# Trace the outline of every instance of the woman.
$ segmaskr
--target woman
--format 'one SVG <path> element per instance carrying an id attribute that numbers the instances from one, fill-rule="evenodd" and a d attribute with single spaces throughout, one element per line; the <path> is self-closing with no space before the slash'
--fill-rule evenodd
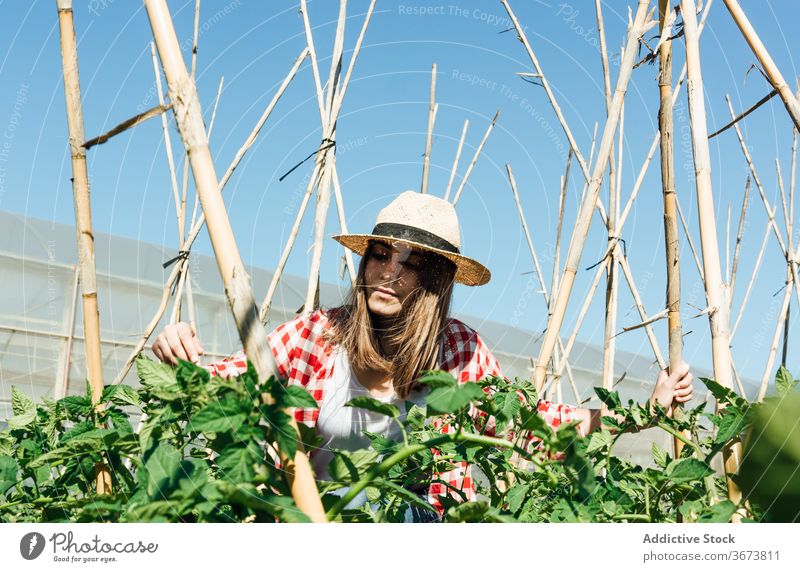
<path id="1" fill-rule="evenodd" d="M 364 430 L 392 437 L 396 426 L 385 416 L 343 405 L 359 394 L 397 404 L 403 412 L 407 401 L 423 404 L 426 391 L 414 383 L 422 370 L 443 369 L 463 383 L 503 374 L 498 363 L 477 332 L 458 320 L 448 317 L 454 282 L 475 286 L 489 282 L 491 272 L 477 261 L 460 254 L 460 229 L 453 204 L 434 196 L 407 190 L 380 212 L 371 235 L 339 235 L 332 238 L 361 256 L 356 282 L 342 307 L 306 313 L 276 328 L 269 336 L 269 342 L 282 377 L 311 391 L 320 409 L 300 409 L 295 412 L 297 420 L 316 427 L 325 444 L 311 455 L 317 478 L 326 479 L 332 449 L 354 450 L 368 445 Z M 177 363 L 177 358 L 197 362 L 203 351 L 195 333 L 186 323 L 166 327 L 151 347 L 156 356 L 164 362 Z M 606 410 L 591 410 L 539 400 L 538 411 L 552 427 L 579 419 L 579 431 L 584 435 L 600 427 L 600 418 L 610 413 Z M 671 411 L 673 403 L 688 402 L 692 396 L 692 376 L 685 364 L 669 376 L 665 370 L 660 373 L 651 399 Z M 468 500 L 476 498 L 468 466 L 463 464 L 438 478 L 465 492 Z M 205 367 L 213 374 L 222 376 L 237 375 L 247 369 L 243 352 Z M 428 485 L 427 501 L 441 511 L 440 495 L 447 494 L 445 484 L 435 483 Z"/>

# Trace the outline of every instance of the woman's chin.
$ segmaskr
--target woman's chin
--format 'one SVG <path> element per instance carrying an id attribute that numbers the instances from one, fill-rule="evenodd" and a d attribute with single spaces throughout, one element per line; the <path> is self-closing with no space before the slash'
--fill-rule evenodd
<path id="1" fill-rule="evenodd" d="M 398 316 L 402 310 L 402 306 L 396 302 L 387 302 L 376 300 L 368 300 L 368 309 L 374 316 L 384 318 L 392 318 Z"/>

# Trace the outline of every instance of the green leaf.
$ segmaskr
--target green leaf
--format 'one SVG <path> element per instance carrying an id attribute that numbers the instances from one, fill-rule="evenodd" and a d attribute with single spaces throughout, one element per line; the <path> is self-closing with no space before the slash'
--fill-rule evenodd
<path id="1" fill-rule="evenodd" d="M 502 392 L 493 394 L 492 401 L 497 408 L 495 417 L 498 427 L 503 427 L 515 417 L 519 411 L 522 404 L 516 391 L 507 392 Z"/>
<path id="2" fill-rule="evenodd" d="M 290 458 L 293 458 L 297 450 L 298 440 L 298 434 L 291 423 L 292 417 L 275 406 L 261 406 L 262 414 L 270 427 L 269 433 L 271 437 L 277 444 L 280 451 Z"/>
<path id="3" fill-rule="evenodd" d="M 152 498 L 165 498 L 170 490 L 179 472 L 182 458 L 180 452 L 171 445 L 167 443 L 161 442 L 153 451 L 144 464 L 147 475 L 146 487 L 147 485 L 147 494 Z"/>
<path id="4" fill-rule="evenodd" d="M 621 402 L 619 397 L 618 392 L 609 390 L 605 388 L 601 387 L 594 387 L 594 390 L 599 399 L 610 409 L 613 410 L 621 407 Z"/>
<path id="5" fill-rule="evenodd" d="M 83 433 L 66 442 L 63 446 L 59 447 L 39 456 L 31 462 L 28 466 L 30 468 L 42 467 L 48 464 L 54 465 L 64 463 L 71 458 L 83 456 L 95 453 L 100 453 L 112 447 L 120 436 L 118 432 L 110 429 L 95 429 Z"/>
<path id="6" fill-rule="evenodd" d="M 506 499 L 508 503 L 508 508 L 512 513 L 516 513 L 521 508 L 523 503 L 527 497 L 532 488 L 532 485 L 524 485 L 520 484 L 511 487 L 506 496 Z"/>
<path id="7" fill-rule="evenodd" d="M 14 452 L 14 445 L 17 441 L 11 436 L 10 431 L 0 431 L 0 455 L 12 456 Z"/>
<path id="8" fill-rule="evenodd" d="M 749 402 L 736 394 L 736 393 L 713 380 L 706 378 L 700 378 L 717 400 L 719 402 L 734 405 L 744 409 L 749 405 Z"/>
<path id="9" fill-rule="evenodd" d="M 467 522 L 471 523 L 484 522 L 517 522 L 511 516 L 503 515 L 486 501 L 472 501 L 451 507 L 446 513 L 446 518 L 447 522 Z"/>
<path id="10" fill-rule="evenodd" d="M 400 415 L 400 411 L 398 407 L 392 404 L 382 402 L 377 399 L 367 396 L 359 396 L 348 401 L 344 406 L 358 408 L 381 414 L 393 418 L 398 418 Z"/>
<path id="11" fill-rule="evenodd" d="M 220 472 L 220 476 L 225 480 L 236 483 L 241 482 L 249 482 L 253 480 L 254 476 L 254 468 L 253 466 L 256 460 L 250 447 L 245 446 L 230 446 L 225 448 L 215 460 Z"/>
<path id="12" fill-rule="evenodd" d="M 668 466 L 667 471 L 669 479 L 674 483 L 683 483 L 700 480 L 705 477 L 713 474 L 713 471 L 706 463 L 694 458 L 688 458 L 675 461 Z"/>
<path id="13" fill-rule="evenodd" d="M 304 387 L 296 385 L 289 385 L 283 388 L 283 392 L 280 397 L 281 403 L 286 407 L 292 407 L 308 409 L 318 409 L 319 405 L 314 398 Z"/>
<path id="14" fill-rule="evenodd" d="M 2 455 L 4 456 L 0 456 L 0 495 L 4 494 L 10 487 L 14 486 L 17 482 L 18 465 L 16 460 L 9 456 Z"/>
<path id="15" fill-rule="evenodd" d="M 441 370 L 423 370 L 416 382 L 427 385 L 432 388 L 443 387 L 452 387 L 458 385 L 456 379 L 448 372 Z"/>
<path id="16" fill-rule="evenodd" d="M 80 435 L 93 430 L 96 428 L 93 422 L 89 421 L 81 421 L 72 426 L 69 430 L 65 431 L 60 437 L 59 444 L 62 445 Z"/>
<path id="17" fill-rule="evenodd" d="M 198 393 L 207 384 L 210 379 L 210 375 L 207 370 L 193 363 L 179 359 L 179 363 L 175 370 L 175 374 L 178 384 L 183 390 L 192 395 Z"/>
<path id="18" fill-rule="evenodd" d="M 36 407 L 34 401 L 28 396 L 19 391 L 16 386 L 12 386 L 12 393 L 11 397 L 12 409 L 14 415 L 21 415 L 30 413 L 31 411 L 35 411 Z"/>
<path id="19" fill-rule="evenodd" d="M 137 374 L 144 388 L 158 398 L 167 401 L 178 399 L 184 396 L 177 381 L 175 372 L 173 368 L 167 364 L 157 363 L 141 354 L 136 359 Z"/>
<path id="20" fill-rule="evenodd" d="M 87 399 L 86 397 L 72 395 L 74 396 L 68 396 L 59 400 L 58 403 L 60 405 L 67 411 L 69 415 L 75 418 L 84 418 L 92 415 L 93 408 L 91 400 Z"/>
<path id="21" fill-rule="evenodd" d="M 120 405 L 138 405 L 141 401 L 137 391 L 133 388 L 124 384 L 108 385 L 104 387 L 101 398 L 101 402 L 110 402 Z"/>
<path id="22" fill-rule="evenodd" d="M 604 448 L 612 444 L 614 437 L 607 429 L 601 429 L 601 430 L 593 432 L 590 437 L 586 452 L 590 453 Z"/>
<path id="23" fill-rule="evenodd" d="M 714 440 L 714 444 L 723 444 L 737 437 L 747 428 L 749 415 L 747 411 L 743 412 L 737 407 L 731 406 L 723 410 L 720 416 L 713 420 L 718 426 L 717 434 Z"/>
<path id="24" fill-rule="evenodd" d="M 206 433 L 211 432 L 215 433 L 229 431 L 236 432 L 246 420 L 251 406 L 249 402 L 231 396 L 227 396 L 221 400 L 213 402 L 192 416 L 190 420 L 189 431 Z"/>
<path id="25" fill-rule="evenodd" d="M 445 386 L 435 387 L 426 398 L 429 411 L 442 414 L 447 413 L 453 413 L 466 406 L 473 400 L 477 400 L 485 394 L 477 383 L 467 382 L 459 385 Z"/>
<path id="26" fill-rule="evenodd" d="M 36 420 L 37 416 L 36 406 L 31 398 L 17 390 L 16 386 L 12 386 L 12 409 L 14 416 L 6 420 L 10 429 L 24 429 Z"/>
<path id="27" fill-rule="evenodd" d="M 427 412 L 425 407 L 421 407 L 408 400 L 406 403 L 406 416 L 404 425 L 407 429 L 414 430 L 422 430 L 425 424 L 425 421 L 427 417 Z"/>
<path id="28" fill-rule="evenodd" d="M 662 449 L 657 443 L 653 442 L 651 448 L 652 455 L 657 466 L 665 469 L 670 461 L 670 457 L 666 450 Z"/>
<path id="29" fill-rule="evenodd" d="M 251 485 L 236 485 L 222 481 L 218 481 L 214 484 L 226 498 L 230 502 L 272 515 L 283 522 L 307 523 L 311 520 L 296 506 L 292 498 L 287 496 L 277 496 L 261 492 Z"/>
<path id="30" fill-rule="evenodd" d="M 334 451 L 334 456 L 329 465 L 328 470 L 331 480 L 335 481 L 354 482 L 360 479 L 362 475 L 371 465 L 377 461 L 379 456 L 376 451 L 362 449 L 354 451 Z"/>
<path id="31" fill-rule="evenodd" d="M 726 523 L 730 521 L 737 508 L 735 504 L 729 500 L 725 500 L 712 506 L 701 514 L 698 522 L 709 523 Z"/>
<path id="32" fill-rule="evenodd" d="M 800 380 L 794 380 L 790 372 L 782 366 L 780 366 L 777 372 L 775 380 L 777 392 L 779 396 L 784 396 L 793 391 L 800 381 Z"/>

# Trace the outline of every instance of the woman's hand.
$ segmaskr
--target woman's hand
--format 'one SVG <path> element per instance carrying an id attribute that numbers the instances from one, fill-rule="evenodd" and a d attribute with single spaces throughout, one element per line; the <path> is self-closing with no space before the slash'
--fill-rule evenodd
<path id="1" fill-rule="evenodd" d="M 177 365 L 179 359 L 196 363 L 204 351 L 194 330 L 188 323 L 180 322 L 173 325 L 168 325 L 157 337 L 152 346 L 152 351 L 161 362 Z"/>
<path id="2" fill-rule="evenodd" d="M 689 371 L 689 366 L 686 362 L 683 362 L 669 375 L 666 368 L 659 373 L 653 393 L 650 400 L 651 406 L 657 403 L 666 409 L 668 416 L 672 416 L 673 409 L 673 405 L 685 403 L 691 400 L 693 396 L 693 376 Z"/>

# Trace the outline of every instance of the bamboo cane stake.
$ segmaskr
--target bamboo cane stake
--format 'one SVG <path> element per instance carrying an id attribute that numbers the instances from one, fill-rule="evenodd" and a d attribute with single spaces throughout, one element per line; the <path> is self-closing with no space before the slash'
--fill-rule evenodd
<path id="1" fill-rule="evenodd" d="M 643 164 L 640 170 L 635 183 L 620 220 L 620 226 L 622 226 L 626 220 L 631 209 L 633 202 L 638 195 L 651 161 L 660 143 L 660 131 L 657 129 L 653 137 L 649 151 Z M 683 85 L 685 81 L 687 71 L 685 63 L 673 90 L 671 106 L 673 109 L 679 97 Z M 705 4 L 702 16 L 698 26 L 698 35 L 701 36 L 713 2 L 713 0 L 708 0 Z"/>
<path id="2" fill-rule="evenodd" d="M 448 183 L 444 196 L 444 200 L 448 200 L 449 196 L 456 173 L 462 150 L 469 124 L 469 119 L 465 120 L 455 157 L 451 171 Z"/>
<path id="3" fill-rule="evenodd" d="M 468 180 L 474 166 L 477 161 L 488 138 L 500 114 L 500 110 L 498 109 L 495 114 L 478 146 L 474 155 L 461 181 L 453 200 L 453 205 L 456 205 L 465 186 Z"/>
<path id="4" fill-rule="evenodd" d="M 771 206 L 764 190 L 759 176 L 743 137 L 738 124 L 734 126 L 734 128 L 744 156 L 768 215 L 769 222 L 778 241 L 779 246 L 785 259 L 788 255 L 788 251 L 785 243 L 775 221 L 775 214 L 776 208 Z M 725 95 L 731 115 L 735 115 L 729 96 Z"/>
<path id="5" fill-rule="evenodd" d="M 264 321 L 268 315 L 272 302 L 273 297 L 276 291 L 286 263 L 290 254 L 300 227 L 306 208 L 321 170 L 321 164 L 319 160 L 315 162 L 314 169 L 308 183 L 294 222 L 280 259 L 275 270 L 260 310 L 259 318 Z"/>
<path id="6" fill-rule="evenodd" d="M 278 375 L 277 365 L 267 344 L 266 332 L 260 321 L 244 266 L 242 262 L 222 197 L 206 137 L 199 100 L 194 83 L 187 72 L 165 0 L 145 0 L 145 5 L 166 78 L 179 130 L 185 146 L 195 180 L 195 185 L 208 222 L 208 230 L 228 299 L 246 353 L 262 379 Z M 300 442 L 294 459 L 285 459 L 284 466 L 296 505 L 314 521 L 325 522 L 325 516 L 308 460 Z"/>
<path id="7" fill-rule="evenodd" d="M 771 226 L 769 222 L 767 222 L 759 251 L 751 277 L 748 283 L 743 300 L 740 306 L 734 326 L 731 333 L 731 342 L 734 338 L 745 310 L 755 281 L 758 276 L 759 269 L 765 252 L 769 237 L 771 234 Z"/>
<path id="8" fill-rule="evenodd" d="M 80 268 L 76 265 L 74 269 L 74 275 L 70 311 L 70 317 L 66 332 L 67 336 L 65 347 L 64 369 L 63 374 L 55 392 L 54 391 L 56 400 L 64 398 L 68 394 L 69 386 L 69 374 L 71 358 L 71 354 L 74 336 L 74 329 L 76 318 L 77 303 L 79 288 Z"/>
<path id="9" fill-rule="evenodd" d="M 680 254 L 678 228 L 676 209 L 676 192 L 674 162 L 674 147 L 672 69 L 672 40 L 662 38 L 659 54 L 660 67 L 659 76 L 660 105 L 658 118 L 659 122 L 662 191 L 663 195 L 666 275 L 667 281 L 666 290 L 669 350 L 669 372 L 673 371 L 680 366 L 683 359 L 682 354 L 683 345 L 682 324 L 680 309 Z M 663 36 L 670 9 L 670 0 L 659 0 L 660 29 Z M 675 436 L 673 440 L 674 458 L 679 458 L 683 447 L 683 441 Z"/>
<path id="10" fill-rule="evenodd" d="M 615 337 L 618 295 L 618 280 L 616 265 L 613 261 L 607 266 L 605 308 L 605 321 L 602 384 L 604 388 L 609 389 L 613 386 L 616 341 Z M 618 181 L 616 171 L 615 149 L 612 142 L 609 160 L 609 209 L 607 221 L 608 240 L 609 246 L 615 239 L 617 215 Z M 605 102 L 607 114 L 611 111 L 611 87 L 602 10 L 599 0 L 595 0 L 596 15 L 598 32 L 600 40 L 600 50 L 604 84 Z M 621 131 L 623 111 L 620 115 L 620 131 Z"/>
<path id="11" fill-rule="evenodd" d="M 553 300 L 558 290 L 558 282 L 560 266 L 560 254 L 562 233 L 566 202 L 566 195 L 569 183 L 570 168 L 572 161 L 572 153 L 569 151 L 565 171 L 565 175 L 561 178 L 561 182 L 559 200 L 559 214 L 557 226 L 556 241 L 554 251 L 551 280 L 551 295 L 550 300 Z M 551 312 L 552 308 L 548 308 L 548 312 Z"/>
<path id="12" fill-rule="evenodd" d="M 800 130 L 800 105 L 762 42 L 739 4 L 736 0 L 723 0 L 734 21 L 739 28 L 764 71 L 768 80 L 781 98 L 796 128 Z"/>
<path id="13" fill-rule="evenodd" d="M 628 283 L 635 304 L 642 320 L 646 322 L 649 316 L 643 304 L 642 300 L 635 283 L 627 258 L 617 250 L 615 256 L 623 271 L 623 275 Z M 664 359 L 656 337 L 651 325 L 645 324 L 645 331 L 657 362 L 660 368 L 665 368 L 667 364 Z"/>
<path id="14" fill-rule="evenodd" d="M 183 241 L 184 230 L 182 226 L 180 212 L 180 200 L 171 142 L 166 114 L 161 114 L 162 129 L 170 178 L 171 188 L 173 194 L 178 230 L 179 242 Z M 159 104 L 161 107 L 165 107 L 165 102 L 156 53 L 155 45 L 151 41 L 150 48 L 152 61 Z"/>
<path id="15" fill-rule="evenodd" d="M 777 157 L 775 161 L 777 181 L 782 205 L 782 210 L 784 217 L 785 230 L 787 234 L 787 239 L 788 255 L 790 260 L 794 259 L 793 252 L 793 247 L 792 243 L 793 237 L 791 231 L 792 222 L 791 222 L 785 189 L 782 175 L 780 161 Z"/>
<path id="16" fill-rule="evenodd" d="M 317 293 L 320 279 L 319 275 L 325 236 L 324 232 L 330 201 L 331 171 L 331 162 L 328 158 L 329 148 L 325 148 L 321 154 L 322 165 L 319 185 L 317 189 L 317 200 L 315 216 L 313 252 L 309 272 L 309 278 L 303 312 L 309 312 L 316 308 Z M 341 69 L 346 15 L 346 0 L 340 0 L 339 15 L 333 48 L 333 53 L 327 86 L 327 93 L 323 97 L 326 101 L 324 110 L 320 108 L 324 138 L 331 141 L 335 140 L 334 135 L 336 119 L 330 115 L 332 109 Z"/>
<path id="17" fill-rule="evenodd" d="M 334 106 L 330 116 L 334 117 L 338 117 L 343 103 L 344 96 L 349 85 L 351 76 L 367 30 L 373 14 L 375 5 L 377 0 L 371 0 L 370 4 L 367 10 L 365 18 L 351 56 L 347 71 L 342 82 L 342 84 L 334 101 Z M 316 55 L 313 55 L 313 59 L 316 60 Z"/>
<path id="18" fill-rule="evenodd" d="M 729 306 L 733 304 L 734 290 L 735 286 L 744 227 L 749 195 L 751 180 L 749 176 L 746 178 L 745 190 L 740 215 L 738 228 L 733 259 L 733 263 L 729 283 Z"/>
<path id="19" fill-rule="evenodd" d="M 729 203 L 727 210 L 727 218 L 725 236 L 725 268 L 724 279 L 728 285 L 730 282 L 730 253 L 731 249 L 730 240 L 730 232 L 731 210 L 731 206 Z"/>
<path id="20" fill-rule="evenodd" d="M 531 255 L 533 259 L 536 274 L 542 288 L 541 292 L 543 296 L 544 301 L 549 313 L 551 309 L 553 298 L 551 294 L 549 294 L 537 253 L 534 246 L 521 204 L 517 186 L 510 163 L 506 167 L 510 185 L 515 201 Z M 566 366 L 569 379 L 577 400 L 580 400 L 580 396 L 573 378 L 572 373 L 565 354 L 559 372 Z M 562 340 L 558 339 L 558 347 L 563 351 L 565 350 Z M 554 360 L 554 368 L 558 362 L 558 360 Z M 560 380 L 561 373 L 557 376 Z"/>
<path id="21" fill-rule="evenodd" d="M 187 297 L 193 299 L 191 282 L 188 277 L 189 271 L 189 255 L 187 255 L 180 265 L 180 271 L 170 323 L 175 324 L 181 320 L 181 308 L 184 289 L 185 289 Z M 221 77 L 213 108 L 211 117 L 206 136 L 207 141 L 210 143 L 210 138 L 212 133 L 219 101 L 225 77 Z M 185 228 L 186 218 L 186 204 L 188 185 L 188 178 L 185 177 L 183 183 L 180 212 L 180 223 L 179 228 Z M 196 219 L 197 207 L 200 201 L 196 200 L 191 222 L 193 224 Z M 182 234 L 179 237 L 179 251 L 183 251 L 185 238 Z M 184 159 L 184 175 L 188 175 L 188 161 Z M 193 309 L 190 305 L 190 314 L 193 313 Z M 195 322 L 191 318 L 190 322 Z"/>
<path id="22" fill-rule="evenodd" d="M 84 146 L 83 115 L 80 80 L 78 73 L 78 49 L 72 12 L 72 0 L 57 0 L 58 18 L 61 43 L 61 61 L 64 77 L 64 94 L 66 102 L 70 152 L 72 159 L 72 191 L 75 207 L 75 226 L 77 231 L 84 338 L 88 379 L 92 390 L 92 400 L 97 404 L 103 392 L 103 361 L 100 343 L 100 314 L 97 304 L 97 277 L 95 273 L 94 244 L 94 233 L 92 229 L 92 209 L 89 194 L 89 176 L 86 169 L 86 150 Z M 97 495 L 111 494 L 111 475 L 104 463 L 96 463 L 95 468 Z"/>
<path id="23" fill-rule="evenodd" d="M 578 223 L 574 229 L 564 270 L 560 282 L 556 304 L 542 343 L 534 375 L 534 379 L 537 389 L 541 389 L 545 382 L 546 366 L 550 360 L 564 317 L 592 216 L 598 197 L 602 180 L 607 164 L 623 101 L 632 72 L 638 39 L 646 29 L 645 22 L 648 4 L 647 0 L 639 0 L 635 22 L 629 29 L 627 47 L 622 62 L 609 116 L 605 126 L 586 198 L 581 207 Z"/>
<path id="24" fill-rule="evenodd" d="M 83 146 L 86 151 L 94 146 L 103 144 L 115 136 L 128 130 L 152 118 L 163 114 L 172 107 L 169 105 L 159 105 L 150 109 L 120 123 L 108 131 L 100 135 L 85 142 Z"/>
<path id="25" fill-rule="evenodd" d="M 564 353 L 566 359 L 571 353 L 579 331 L 590 307 L 595 292 L 610 260 L 610 257 L 605 257 L 600 264 L 595 270 L 595 274 L 589 290 L 584 298 L 582 305 L 572 331 L 568 339 Z M 557 374 L 561 375 L 561 369 Z"/>
<path id="26" fill-rule="evenodd" d="M 430 95 L 429 109 L 427 129 L 426 144 L 424 156 L 421 189 L 421 194 L 427 194 L 428 190 L 428 182 L 430 163 L 430 156 L 432 144 L 435 119 L 437 105 L 435 100 L 436 86 L 436 73 L 437 67 L 435 63 L 432 66 L 431 76 Z"/>
<path id="27" fill-rule="evenodd" d="M 787 267 L 787 273 L 784 296 L 778 316 L 770 348 L 766 365 L 762 376 L 756 401 L 761 402 L 765 397 L 769 381 L 773 375 L 773 369 L 774 363 L 777 353 L 781 331 L 787 322 L 792 291 L 796 286 L 794 282 L 792 274 Z"/>
<path id="28" fill-rule="evenodd" d="M 349 232 L 347 227 L 342 196 L 336 165 L 335 155 L 333 157 L 332 181 L 333 183 L 334 195 L 336 200 L 338 216 L 340 224 L 341 234 L 348 234 Z M 356 283 L 356 270 L 353 262 L 351 250 L 345 249 L 345 260 L 352 286 L 355 287 Z"/>
<path id="29" fill-rule="evenodd" d="M 701 263 L 688 226 L 681 207 L 676 193 L 675 198 L 676 209 L 691 251 L 701 279 L 704 280 L 704 271 Z"/>
<path id="30" fill-rule="evenodd" d="M 684 20 L 684 34 L 688 74 L 687 84 L 697 195 L 707 303 L 714 308 L 709 314 L 712 343 L 712 355 L 715 380 L 726 388 L 733 388 L 730 342 L 728 304 L 720 267 L 710 167 L 710 158 L 702 76 L 697 28 L 695 0 L 681 0 L 681 7 Z M 723 451 L 726 474 L 738 473 L 741 456 L 741 443 L 735 443 Z M 728 478 L 728 496 L 735 504 L 741 500 L 741 493 L 736 484 Z"/>

